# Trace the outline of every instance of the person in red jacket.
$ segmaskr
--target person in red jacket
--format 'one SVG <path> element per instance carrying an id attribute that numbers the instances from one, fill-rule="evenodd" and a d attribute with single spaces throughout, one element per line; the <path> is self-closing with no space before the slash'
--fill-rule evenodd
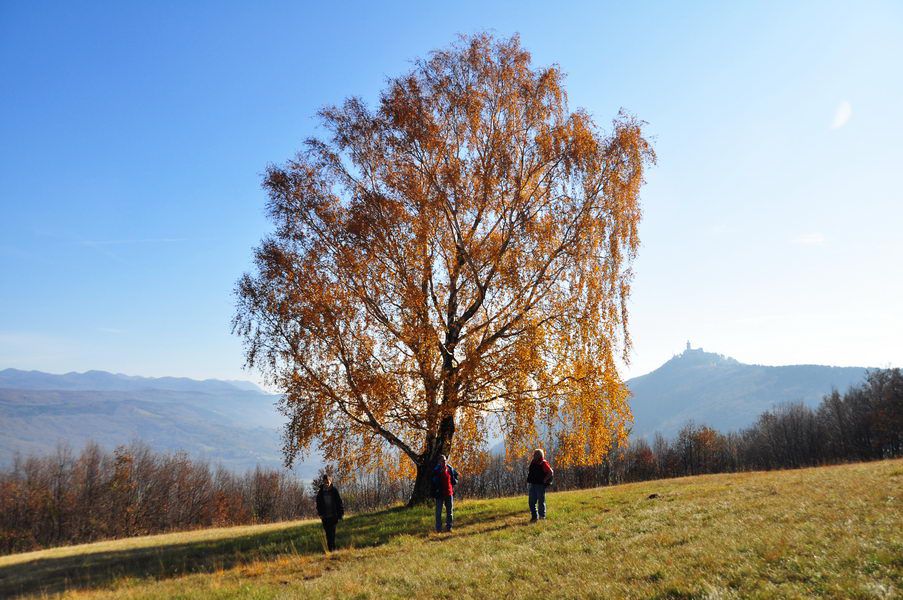
<path id="1" fill-rule="evenodd" d="M 551 482 L 555 473 L 544 457 L 544 453 L 542 449 L 536 449 L 533 454 L 533 458 L 529 466 L 527 481 L 529 486 L 528 498 L 531 514 L 531 522 L 546 518 L 546 509 L 545 496 L 546 488 Z"/>
<path id="2" fill-rule="evenodd" d="M 451 533 L 453 522 L 453 503 L 454 489 L 458 481 L 458 473 L 452 466 L 447 464 L 447 457 L 441 454 L 434 469 L 431 480 L 433 495 L 436 503 L 435 518 L 435 528 L 437 533 L 442 531 L 442 507 L 446 508 L 445 531 Z"/>

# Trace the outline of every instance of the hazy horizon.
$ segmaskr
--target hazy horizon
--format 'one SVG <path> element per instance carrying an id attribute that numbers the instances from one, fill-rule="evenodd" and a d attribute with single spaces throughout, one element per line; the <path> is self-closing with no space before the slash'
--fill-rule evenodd
<path id="1" fill-rule="evenodd" d="M 50 371 L 39 369 L 25 369 L 0 365 L 0 372 L 9 369 L 26 372 L 32 371 L 56 376 L 71 375 L 83 375 L 90 372 L 98 372 L 130 378 L 143 378 L 150 379 L 167 378 L 188 379 L 196 381 L 220 381 L 228 383 L 251 383 L 270 393 L 272 393 L 253 373 L 245 371 L 245 377 L 233 378 L 207 377 L 195 377 L 161 374 L 163 375 L 148 375 L 136 373 L 115 372 L 102 369 L 96 369 L 61 371 Z M 809 363 L 775 364 L 748 362 L 714 349 L 708 349 L 694 346 L 691 350 L 699 350 L 712 354 L 716 354 L 743 364 L 754 366 L 777 367 L 804 366 L 818 366 L 848 368 L 847 367 L 874 369 L 888 368 L 877 365 L 840 365 Z M 661 363 L 642 373 L 636 373 L 623 379 L 627 380 L 646 375 L 658 369 L 671 359 L 679 357 L 687 349 L 685 347 L 665 359 Z"/>

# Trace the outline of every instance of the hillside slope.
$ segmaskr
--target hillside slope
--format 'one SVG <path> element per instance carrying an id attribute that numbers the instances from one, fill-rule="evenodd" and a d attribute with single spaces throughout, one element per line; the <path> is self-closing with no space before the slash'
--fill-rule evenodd
<path id="1" fill-rule="evenodd" d="M 139 440 L 157 451 L 184 451 L 195 457 L 212 461 L 237 470 L 253 469 L 256 464 L 277 467 L 281 464 L 279 429 L 275 422 L 265 425 L 263 417 L 272 410 L 272 398 L 251 392 L 239 392 L 211 394 L 162 390 L 120 391 L 0 390 L 0 467 L 7 466 L 15 453 L 45 455 L 54 451 L 58 442 L 62 440 L 78 451 L 90 440 L 110 449 Z M 249 414 L 244 421 L 238 415 L 255 412 L 259 415 Z"/>
<path id="2" fill-rule="evenodd" d="M 463 502 L 458 504 L 456 530 L 451 535 L 430 533 L 430 509 L 399 510 L 349 517 L 339 527 L 339 552 L 323 557 L 321 529 L 317 523 L 305 522 L 214 530 L 123 540 L 0 557 L 0 595 L 55 593 L 81 587 L 78 598 L 293 598 L 297 597 L 412 598 L 695 598 L 898 597 L 903 587 L 903 460 L 789 471 L 716 475 L 649 482 L 548 495 L 549 520 L 529 525 L 525 497 Z"/>
<path id="3" fill-rule="evenodd" d="M 59 375 L 39 371 L 0 370 L 0 468 L 8 467 L 16 453 L 46 455 L 54 452 L 59 443 L 65 443 L 78 452 L 89 439 L 109 449 L 138 440 L 160 452 L 181 451 L 236 471 L 252 469 L 257 465 L 273 468 L 282 467 L 281 432 L 284 420 L 275 407 L 278 396 L 267 394 L 249 382 L 134 377 L 97 371 Z M 321 463 L 315 458 L 297 463 L 295 473 L 304 478 L 313 478 Z"/>
<path id="4" fill-rule="evenodd" d="M 765 366 L 740 363 L 734 359 L 699 349 L 688 349 L 650 373 L 628 380 L 627 384 L 632 394 L 630 404 L 635 418 L 634 435 L 649 437 L 657 431 L 670 438 L 688 421 L 705 424 L 723 432 L 751 426 L 760 414 L 782 403 L 801 402 L 813 407 L 834 388 L 842 392 L 865 379 L 866 369 L 858 367 L 835 367 L 816 365 Z"/>

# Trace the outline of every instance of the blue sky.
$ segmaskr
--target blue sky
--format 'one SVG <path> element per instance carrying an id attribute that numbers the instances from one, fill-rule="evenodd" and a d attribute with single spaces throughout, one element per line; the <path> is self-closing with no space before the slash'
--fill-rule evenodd
<path id="1" fill-rule="evenodd" d="M 903 160 L 903 4 L 897 2 L 589 3 L 550 8 L 548 3 L 370 3 L 305 6 L 300 3 L 51 3 L 6 1 L 0 12 L 0 366 L 62 372 L 98 369 L 144 375 L 244 378 L 240 341 L 230 336 L 234 281 L 250 266 L 251 250 L 268 230 L 259 178 L 267 163 L 287 160 L 316 129 L 316 109 L 355 94 L 373 101 L 388 76 L 400 74 L 429 50 L 447 45 L 459 33 L 490 30 L 505 36 L 518 31 L 538 66 L 556 62 L 567 72 L 571 106 L 586 108 L 604 127 L 622 106 L 647 121 L 659 158 L 643 193 L 644 219 L 631 308 L 634 351 L 626 376 L 644 374 L 680 351 L 686 342 L 755 363 L 903 366 L 903 194 L 900 183 Z"/>

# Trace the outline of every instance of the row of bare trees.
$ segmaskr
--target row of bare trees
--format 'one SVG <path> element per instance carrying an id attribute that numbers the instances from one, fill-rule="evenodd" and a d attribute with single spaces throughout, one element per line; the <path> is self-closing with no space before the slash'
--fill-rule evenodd
<path id="1" fill-rule="evenodd" d="M 286 471 L 259 469 L 238 475 L 179 454 L 159 454 L 140 444 L 117 448 L 112 454 L 91 443 L 76 456 L 64 446 L 51 456 L 15 459 L 11 468 L 0 473 L 0 554 L 56 545 L 221 525 L 269 522 L 314 516 L 313 490 Z M 871 371 L 863 384 L 842 394 L 834 391 L 815 410 L 800 404 L 785 405 L 764 414 L 747 430 L 722 434 L 705 425 L 687 424 L 673 440 L 657 435 L 651 443 L 635 438 L 628 446 L 611 451 L 601 464 L 590 467 L 557 469 L 555 489 L 573 489 L 669 477 L 733 471 L 792 468 L 848 461 L 871 460 L 903 456 L 903 373 L 899 369 Z M 342 473 L 336 478 L 349 511 L 370 511 L 408 499 L 413 482 L 381 470 L 370 472 L 363 469 Z M 496 497 L 522 493 L 525 487 L 527 460 L 508 462 L 501 456 L 491 456 L 481 471 L 463 473 L 457 493 L 464 497 Z"/>
<path id="2" fill-rule="evenodd" d="M 63 544 L 214 526 L 277 521 L 309 516 L 315 513 L 311 496 L 301 481 L 286 472 L 259 468 L 241 475 L 191 459 L 183 453 L 169 454 L 155 453 L 143 444 L 137 443 L 110 452 L 90 443 L 77 456 L 67 446 L 60 446 L 52 456 L 15 458 L 10 469 L 0 473 L 0 554 Z"/>
<path id="3" fill-rule="evenodd" d="M 843 394 L 835 391 L 825 397 L 819 406 L 813 409 L 800 403 L 784 405 L 762 414 L 753 426 L 743 431 L 721 434 L 707 427 L 689 424 L 682 429 L 674 441 L 668 442 L 658 436 L 650 446 L 638 440 L 624 453 L 619 470 L 615 475 L 618 479 L 641 478 L 646 475 L 653 478 L 730 471 L 794 468 L 849 461 L 875 460 L 903 456 L 903 372 L 897 369 L 871 371 L 864 382 Z"/>

